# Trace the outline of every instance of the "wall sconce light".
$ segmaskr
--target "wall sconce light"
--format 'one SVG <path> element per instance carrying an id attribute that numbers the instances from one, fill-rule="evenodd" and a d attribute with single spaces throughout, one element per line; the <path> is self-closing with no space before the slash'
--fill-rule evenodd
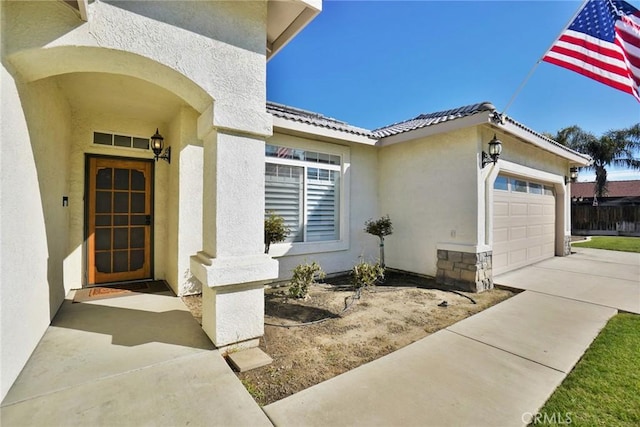
<path id="1" fill-rule="evenodd" d="M 170 163 L 171 159 L 171 147 L 167 147 L 164 151 L 164 154 L 162 154 L 164 143 L 164 138 L 159 134 L 159 130 L 157 128 L 155 134 L 150 138 L 150 142 L 151 148 L 155 156 L 155 160 L 158 161 L 158 159 L 163 159 Z"/>
<path id="2" fill-rule="evenodd" d="M 564 181 L 565 185 L 569 183 L 569 181 L 572 182 L 572 183 L 577 181 L 578 175 L 578 168 L 576 167 L 571 167 L 570 170 L 570 175 L 564 177 Z"/>
<path id="3" fill-rule="evenodd" d="M 571 182 L 576 182 L 578 177 L 578 168 L 576 167 L 571 167 L 570 170 L 570 178 Z"/>
<path id="4" fill-rule="evenodd" d="M 482 168 L 484 168 L 487 164 L 491 163 L 495 164 L 497 161 L 502 151 L 502 145 L 501 141 L 497 139 L 496 134 L 488 144 L 488 153 L 482 151 Z"/>

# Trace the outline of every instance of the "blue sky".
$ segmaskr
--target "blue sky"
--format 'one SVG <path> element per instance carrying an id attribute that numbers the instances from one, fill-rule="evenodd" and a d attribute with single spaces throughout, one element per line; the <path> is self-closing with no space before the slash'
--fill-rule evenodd
<path id="1" fill-rule="evenodd" d="M 581 5 L 580 1 L 366 1 L 324 0 L 322 12 L 291 42 L 267 64 L 267 92 L 269 100 L 321 113 L 363 128 L 372 129 L 411 118 L 419 114 L 443 110 L 490 100 L 501 112 L 536 62 L 546 51 Z M 541 62 L 506 114 L 538 131 L 555 132 L 561 128 L 575 124 L 598 135 L 607 130 L 628 127 L 640 121 L 640 104 L 631 96 L 554 65 Z M 622 178 L 611 173 L 613 179 L 639 179 L 639 172 Z M 639 9 L 639 0 L 626 0 Z"/>

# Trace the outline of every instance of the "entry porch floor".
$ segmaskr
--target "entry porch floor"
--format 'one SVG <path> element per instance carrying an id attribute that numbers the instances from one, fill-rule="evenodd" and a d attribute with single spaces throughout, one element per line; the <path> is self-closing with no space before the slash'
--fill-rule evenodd
<path id="1" fill-rule="evenodd" d="M 0 410 L 2 426 L 39 425 L 43 426 L 70 425 L 271 425 L 264 413 L 253 400 L 180 299 L 169 295 L 134 293 L 126 296 L 74 303 L 72 294 L 65 301 L 28 362 L 3 402 Z"/>

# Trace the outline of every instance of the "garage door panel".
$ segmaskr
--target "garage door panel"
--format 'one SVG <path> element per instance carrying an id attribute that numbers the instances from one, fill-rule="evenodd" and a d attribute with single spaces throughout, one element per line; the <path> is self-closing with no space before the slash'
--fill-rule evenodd
<path id="1" fill-rule="evenodd" d="M 550 201 L 545 204 L 544 207 L 544 215 L 546 216 L 550 216 L 555 218 L 555 201 L 551 202 Z M 553 203 L 551 204 L 548 203 Z"/>
<path id="2" fill-rule="evenodd" d="M 509 237 L 510 241 L 523 239 L 527 237 L 527 226 L 515 226 L 510 228 Z"/>
<path id="3" fill-rule="evenodd" d="M 509 264 L 518 264 L 523 262 L 527 260 L 527 250 L 528 249 L 524 248 L 523 249 L 511 250 L 509 253 Z"/>
<path id="4" fill-rule="evenodd" d="M 494 274 L 498 274 L 555 256 L 555 196 L 511 191 L 502 191 L 496 190 L 494 194 L 493 265 Z"/>
<path id="5" fill-rule="evenodd" d="M 508 256 L 507 252 L 503 252 L 496 255 L 495 252 L 492 259 L 494 272 L 496 270 L 497 270 L 505 268 L 508 266 Z"/>
<path id="6" fill-rule="evenodd" d="M 535 246 L 527 248 L 527 259 L 530 260 L 537 259 L 541 257 L 543 252 L 542 251 L 542 246 L 537 245 L 539 246 Z"/>
<path id="7" fill-rule="evenodd" d="M 529 238 L 538 237 L 543 235 L 543 226 L 541 225 L 532 225 L 528 227 L 527 231 L 527 235 Z"/>
<path id="8" fill-rule="evenodd" d="M 528 215 L 531 216 L 542 216 L 543 214 L 543 206 L 542 204 L 534 203 L 530 203 L 528 206 Z"/>
<path id="9" fill-rule="evenodd" d="M 506 228 L 503 228 L 495 229 L 493 235 L 494 240 L 494 244 L 498 244 L 503 242 L 507 242 L 509 240 L 508 237 L 508 233 L 509 229 L 505 227 Z"/>
<path id="10" fill-rule="evenodd" d="M 496 201 L 494 204 L 494 216 L 497 217 L 508 217 L 509 215 L 509 203 L 507 202 L 500 202 Z"/>
<path id="11" fill-rule="evenodd" d="M 510 216 L 515 217 L 515 216 L 526 217 L 528 209 L 527 210 L 527 205 L 526 203 L 516 202 L 512 202 L 510 205 Z"/>

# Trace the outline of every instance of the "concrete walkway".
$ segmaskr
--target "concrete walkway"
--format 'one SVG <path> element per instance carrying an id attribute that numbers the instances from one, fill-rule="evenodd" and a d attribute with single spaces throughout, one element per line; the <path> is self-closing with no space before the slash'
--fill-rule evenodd
<path id="1" fill-rule="evenodd" d="M 281 426 L 453 426 L 525 426 L 583 354 L 608 320 L 619 310 L 640 312 L 640 254 L 579 249 L 572 257 L 556 258 L 495 278 L 498 284 L 527 290 L 506 301 L 380 359 L 263 408 L 258 407 L 178 298 L 143 294 L 79 304 L 66 301 L 0 408 L 0 422 L 3 426 L 108 425 L 131 426 L 149 425 L 238 426 L 272 425 Z"/>
<path id="2" fill-rule="evenodd" d="M 272 425 L 232 371 L 179 298 L 154 294 L 135 294 L 130 296 L 79 303 L 66 300 L 15 383 L 2 403 L 0 410 L 0 425 L 5 426 L 175 426 L 182 425 L 205 426 L 256 426 Z"/>

